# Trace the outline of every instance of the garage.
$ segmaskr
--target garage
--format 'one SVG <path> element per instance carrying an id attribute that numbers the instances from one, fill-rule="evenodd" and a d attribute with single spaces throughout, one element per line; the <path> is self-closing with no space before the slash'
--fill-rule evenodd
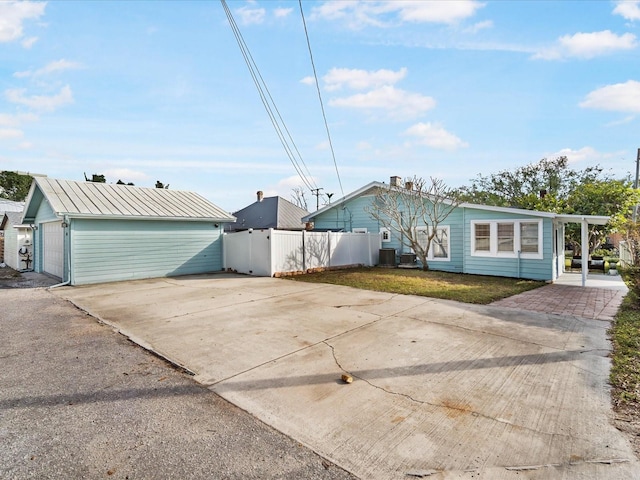
<path id="1" fill-rule="evenodd" d="M 24 222 L 35 227 L 34 245 L 35 253 L 34 270 L 60 278 L 64 284 L 77 285 L 215 272 L 223 269 L 222 238 L 225 223 L 236 221 L 234 217 L 194 192 L 101 183 L 61 180 L 35 176 L 25 207 Z"/>
<path id="2" fill-rule="evenodd" d="M 61 221 L 42 223 L 42 243 L 43 241 L 42 271 L 55 277 L 62 279 L 64 272 L 64 232 Z"/>

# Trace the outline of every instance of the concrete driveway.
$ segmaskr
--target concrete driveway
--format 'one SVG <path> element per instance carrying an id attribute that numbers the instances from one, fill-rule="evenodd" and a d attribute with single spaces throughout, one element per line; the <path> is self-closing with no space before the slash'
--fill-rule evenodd
<path id="1" fill-rule="evenodd" d="M 225 398 L 356 475 L 369 479 L 433 478 L 536 479 L 570 478 L 627 479 L 640 478 L 640 466 L 624 436 L 611 425 L 612 414 L 607 383 L 609 368 L 608 322 L 485 306 L 475 306 L 420 297 L 371 292 L 344 287 L 224 274 L 58 288 L 57 294 L 117 328 L 137 342 L 195 373 L 196 379 Z M 354 377 L 350 385 L 341 380 L 342 373 Z"/>

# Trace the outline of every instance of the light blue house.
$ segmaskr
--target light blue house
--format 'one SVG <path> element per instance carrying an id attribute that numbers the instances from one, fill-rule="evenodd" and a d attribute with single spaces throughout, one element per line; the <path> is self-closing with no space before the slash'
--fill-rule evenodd
<path id="1" fill-rule="evenodd" d="M 33 267 L 36 272 L 46 273 L 72 285 L 212 272 L 222 270 L 222 244 L 223 222 L 233 222 L 235 218 L 196 193 L 192 192 L 99 183 L 57 180 L 46 177 L 35 177 L 26 202 L 22 222 L 33 227 Z"/>
<path id="2" fill-rule="evenodd" d="M 562 215 L 546 212 L 463 203 L 456 207 L 453 211 L 439 226 L 429 252 L 428 260 L 430 269 L 461 273 L 489 275 L 552 281 L 564 272 L 564 227 L 566 223 L 580 223 L 585 245 L 588 224 L 605 225 L 610 217 L 599 216 Z M 359 232 L 381 232 L 383 248 L 395 249 L 397 256 L 411 251 L 402 242 L 397 233 L 388 230 L 368 213 L 377 192 L 381 189 L 395 188 L 402 189 L 400 177 L 391 177 L 390 185 L 375 181 L 368 184 L 337 201 L 303 218 L 304 222 L 313 222 L 314 229 Z M 588 269 L 583 268 L 583 284 Z M 424 201 L 430 201 L 425 195 Z"/>

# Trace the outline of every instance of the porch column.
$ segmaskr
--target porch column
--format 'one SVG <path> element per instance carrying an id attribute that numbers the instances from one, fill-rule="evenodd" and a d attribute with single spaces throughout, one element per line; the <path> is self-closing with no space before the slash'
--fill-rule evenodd
<path id="1" fill-rule="evenodd" d="M 588 240 L 588 221 L 583 218 L 581 222 L 581 257 L 582 265 L 581 269 L 582 275 L 582 287 L 585 287 L 587 278 L 588 268 L 589 249 Z"/>

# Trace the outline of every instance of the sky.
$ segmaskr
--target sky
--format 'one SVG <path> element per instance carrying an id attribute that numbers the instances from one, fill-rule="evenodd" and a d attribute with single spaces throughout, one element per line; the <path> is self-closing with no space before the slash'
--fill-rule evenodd
<path id="1" fill-rule="evenodd" d="M 635 174 L 636 155 L 640 144 L 640 1 L 578 0 L 315 1 L 267 0 L 94 1 L 56 0 L 45 2 L 0 0 L 0 168 L 80 181 L 93 174 L 105 174 L 108 183 L 122 181 L 152 188 L 158 179 L 172 189 L 196 191 L 230 213 L 255 202 L 257 190 L 292 200 L 294 189 L 302 190 L 310 210 L 346 195 L 372 181 L 389 181 L 389 176 L 439 178 L 452 188 L 470 184 L 471 179 L 566 154 L 575 170 L 600 165 L 617 178 Z M 255 67 L 251 74 L 231 26 L 236 25 Z M 252 78 L 262 79 L 262 94 L 272 99 L 268 113 Z"/>

